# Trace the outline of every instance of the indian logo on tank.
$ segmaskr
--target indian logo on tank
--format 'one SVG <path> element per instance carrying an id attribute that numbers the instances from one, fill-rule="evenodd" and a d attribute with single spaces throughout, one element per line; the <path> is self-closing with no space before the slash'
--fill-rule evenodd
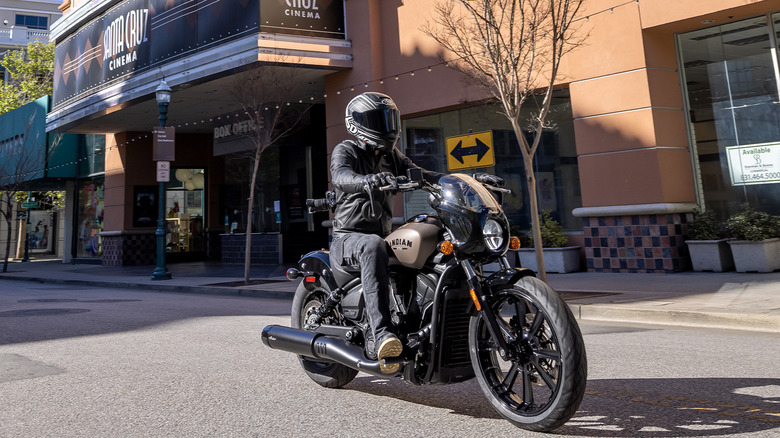
<path id="1" fill-rule="evenodd" d="M 407 250 L 412 248 L 414 243 L 410 240 L 399 238 L 396 239 L 392 239 L 390 242 L 391 248 L 394 250 Z"/>

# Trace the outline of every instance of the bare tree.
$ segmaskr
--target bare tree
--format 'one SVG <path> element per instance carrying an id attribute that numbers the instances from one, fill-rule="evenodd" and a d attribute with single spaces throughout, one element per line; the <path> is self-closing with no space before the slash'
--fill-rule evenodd
<path id="1" fill-rule="evenodd" d="M 261 157 L 268 148 L 276 144 L 283 138 L 291 134 L 309 108 L 296 93 L 297 78 L 300 74 L 297 69 L 283 65 L 291 62 L 286 59 L 280 58 L 273 63 L 260 63 L 239 75 L 230 85 L 230 92 L 241 106 L 243 113 L 250 125 L 244 136 L 250 140 L 253 146 L 247 157 L 252 160 L 252 168 L 250 180 L 246 226 L 244 273 L 244 282 L 248 283 L 250 279 L 253 210 L 257 180 L 261 165 Z"/>
<path id="2" fill-rule="evenodd" d="M 46 148 L 36 148 L 40 136 L 46 136 L 45 132 L 36 132 L 32 129 L 37 112 L 31 115 L 27 121 L 23 133 L 17 136 L 11 141 L 5 142 L 0 148 L 0 154 L 3 158 L 0 162 L 0 213 L 6 224 L 6 242 L 4 254 L 2 272 L 7 272 L 8 261 L 11 249 L 12 225 L 15 218 L 14 208 L 17 203 L 20 194 L 29 190 L 31 186 L 31 182 L 45 167 Z M 50 151 L 57 147 L 62 136 L 57 134 L 49 147 Z"/>
<path id="3" fill-rule="evenodd" d="M 543 131 L 548 126 L 547 119 L 563 55 L 581 44 L 582 38 L 575 36 L 575 18 L 584 0 L 456 0 L 438 2 L 435 6 L 433 22 L 424 27 L 423 31 L 443 46 L 452 56 L 447 65 L 461 72 L 472 81 L 488 90 L 501 105 L 501 112 L 510 122 L 521 150 L 527 181 L 533 233 L 540 278 L 546 282 L 546 272 L 544 266 L 535 173 L 533 167 L 534 156 L 539 146 Z M 536 110 L 529 119 L 522 120 L 522 108 L 531 96 L 537 105 Z M 525 127 L 534 135 L 530 143 L 524 134 Z"/>

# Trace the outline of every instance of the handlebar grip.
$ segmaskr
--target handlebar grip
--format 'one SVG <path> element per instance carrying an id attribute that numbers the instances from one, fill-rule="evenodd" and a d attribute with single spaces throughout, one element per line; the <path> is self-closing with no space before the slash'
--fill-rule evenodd
<path id="1" fill-rule="evenodd" d="M 307 199 L 306 204 L 309 209 L 309 213 L 328 211 L 330 207 L 329 203 L 327 198 L 321 198 L 319 199 Z"/>

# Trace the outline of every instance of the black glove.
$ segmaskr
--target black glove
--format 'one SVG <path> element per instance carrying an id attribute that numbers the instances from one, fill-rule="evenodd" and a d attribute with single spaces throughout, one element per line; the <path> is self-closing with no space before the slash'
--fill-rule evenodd
<path id="1" fill-rule="evenodd" d="M 379 188 L 385 186 L 389 185 L 393 187 L 393 191 L 398 190 L 398 184 L 397 180 L 395 176 L 389 172 L 383 172 L 376 174 L 366 175 L 365 183 L 371 191 Z"/>
<path id="2" fill-rule="evenodd" d="M 505 183 L 504 179 L 495 175 L 487 174 L 475 174 L 474 177 L 476 180 L 484 184 L 488 184 L 497 187 L 502 187 Z"/>

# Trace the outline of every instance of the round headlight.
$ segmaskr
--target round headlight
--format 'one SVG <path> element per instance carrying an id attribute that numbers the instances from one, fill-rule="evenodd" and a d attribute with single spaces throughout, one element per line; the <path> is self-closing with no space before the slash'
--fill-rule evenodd
<path id="1" fill-rule="evenodd" d="M 504 240 L 503 234 L 504 234 L 501 224 L 497 221 L 493 219 L 488 219 L 483 226 L 483 232 L 485 244 L 490 250 L 495 251 L 502 247 Z"/>

